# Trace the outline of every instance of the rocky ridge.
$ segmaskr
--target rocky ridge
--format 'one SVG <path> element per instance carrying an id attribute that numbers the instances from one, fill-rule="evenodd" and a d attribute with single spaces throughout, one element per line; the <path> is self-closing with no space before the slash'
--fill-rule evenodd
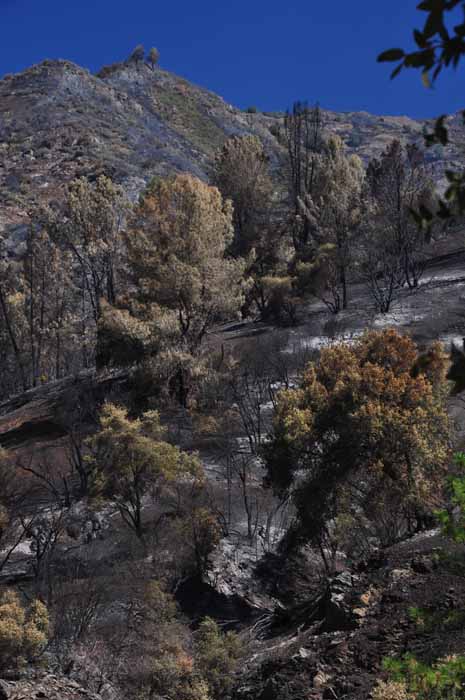
<path id="1" fill-rule="evenodd" d="M 60 200 L 65 184 L 77 176 L 97 177 L 99 173 L 106 173 L 122 185 L 133 200 L 152 176 L 184 171 L 205 179 L 209 176 L 215 150 L 231 135 L 255 134 L 261 138 L 269 155 L 272 167 L 278 178 L 282 177 L 282 167 L 285 151 L 278 137 L 284 117 L 281 113 L 251 113 L 235 108 L 213 93 L 167 71 L 160 69 L 152 70 L 147 64 L 119 63 L 103 68 L 96 76 L 77 65 L 65 60 L 47 60 L 18 74 L 5 76 L 0 82 L 0 230 L 7 231 L 10 250 L 16 250 L 24 235 L 29 211 L 39 203 Z M 429 123 L 404 117 L 375 116 L 364 112 L 337 113 L 324 110 L 324 122 L 327 130 L 340 136 L 352 152 L 359 154 L 365 162 L 380 153 L 393 138 L 422 143 L 422 133 Z M 444 166 L 453 167 L 460 158 L 459 146 L 430 148 L 428 155 L 437 179 L 441 179 Z M 454 142 L 461 143 L 463 131 L 459 117 L 454 115 L 449 122 Z"/>

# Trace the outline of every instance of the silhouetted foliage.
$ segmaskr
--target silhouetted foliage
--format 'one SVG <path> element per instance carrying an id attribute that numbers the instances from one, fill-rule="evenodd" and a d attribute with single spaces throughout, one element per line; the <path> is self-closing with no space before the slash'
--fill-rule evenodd
<path id="1" fill-rule="evenodd" d="M 399 62 L 390 75 L 393 79 L 405 68 L 420 70 L 425 87 L 431 87 L 445 68 L 457 68 L 465 53 L 465 20 L 450 28 L 449 13 L 460 7 L 465 14 L 465 0 L 426 0 L 418 4 L 417 9 L 427 14 L 422 29 L 414 29 L 413 35 L 417 48 L 409 53 L 399 48 L 390 49 L 380 54 L 378 58 L 379 62 Z M 455 206 L 461 214 L 465 211 L 465 172 L 447 170 L 445 174 L 448 181 L 448 186 L 443 199 L 439 203 L 438 215 L 444 218 L 452 217 Z M 437 144 L 444 145 L 448 144 L 447 115 L 442 115 L 436 122 L 433 133 L 428 135 L 426 140 L 429 145 Z M 431 221 L 434 209 L 423 208 L 417 214 L 419 223 Z"/>

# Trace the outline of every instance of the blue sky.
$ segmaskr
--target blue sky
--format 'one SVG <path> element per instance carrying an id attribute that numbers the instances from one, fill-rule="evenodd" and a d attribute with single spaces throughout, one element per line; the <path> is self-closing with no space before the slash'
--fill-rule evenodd
<path id="1" fill-rule="evenodd" d="M 106 64 L 125 58 L 137 43 L 160 48 L 162 66 L 220 94 L 228 101 L 242 108 L 253 105 L 264 110 L 283 110 L 297 99 L 320 102 L 323 107 L 342 111 L 365 110 L 379 114 L 406 114 L 416 117 L 431 117 L 465 107 L 463 72 L 444 76 L 434 90 L 424 90 L 417 72 L 409 72 L 393 81 L 389 81 L 389 66 L 376 64 L 376 55 L 385 48 L 410 46 L 412 28 L 421 24 L 422 13 L 415 10 L 417 0 L 189 0 L 0 0 L 0 73 L 16 72 L 45 58 L 67 58 L 94 70 Z"/>

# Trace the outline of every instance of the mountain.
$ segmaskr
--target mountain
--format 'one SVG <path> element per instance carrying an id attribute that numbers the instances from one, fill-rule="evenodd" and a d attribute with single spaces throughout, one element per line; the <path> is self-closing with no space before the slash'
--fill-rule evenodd
<path id="1" fill-rule="evenodd" d="M 5 77 L 0 83 L 0 230 L 24 223 L 26 212 L 35 202 L 60 198 L 64 184 L 77 175 L 95 176 L 103 171 L 123 185 L 134 198 L 151 176 L 183 171 L 189 172 L 206 179 L 215 150 L 232 134 L 256 133 L 261 137 L 272 155 L 277 152 L 277 143 L 267 127 L 269 119 L 252 117 L 226 104 L 221 98 L 162 70 L 153 71 L 147 66 L 119 64 L 102 70 L 97 77 L 68 61 L 46 61 L 19 74 Z"/>
<path id="2" fill-rule="evenodd" d="M 283 113 L 251 113 L 235 108 L 213 93 L 169 72 L 143 64 L 119 63 L 105 67 L 96 75 L 66 60 L 47 60 L 18 74 L 5 76 L 0 83 L 0 231 L 6 230 L 13 245 L 23 234 L 28 211 L 39 202 L 60 199 L 66 182 L 79 175 L 93 177 L 104 172 L 123 185 L 133 200 L 152 176 L 187 171 L 201 178 L 208 178 L 215 151 L 230 135 L 255 134 L 261 138 L 269 155 L 273 169 L 278 173 L 284 161 L 285 151 L 277 137 L 283 121 Z M 362 112 L 340 113 L 323 111 L 327 130 L 341 135 L 351 151 L 358 153 L 365 162 L 382 151 L 390 139 L 421 142 L 426 123 L 405 117 L 381 117 Z M 458 158 L 458 149 L 436 147 L 427 153 L 439 178 L 444 165 L 453 165 Z M 451 120 L 454 131 L 462 130 L 457 116 Z"/>

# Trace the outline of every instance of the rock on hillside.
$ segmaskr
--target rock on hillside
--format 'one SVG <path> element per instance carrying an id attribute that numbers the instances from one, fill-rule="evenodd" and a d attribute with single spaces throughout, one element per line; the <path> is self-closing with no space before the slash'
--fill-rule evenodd
<path id="1" fill-rule="evenodd" d="M 121 63 L 106 67 L 96 75 L 68 61 L 43 61 L 19 74 L 5 76 L 0 82 L 0 230 L 7 230 L 12 248 L 16 249 L 24 236 L 28 210 L 38 202 L 60 199 L 65 183 L 77 175 L 94 177 L 103 171 L 122 184 L 133 199 L 152 176 L 186 171 L 202 178 L 208 178 L 214 152 L 229 135 L 254 133 L 263 140 L 275 171 L 283 161 L 284 151 L 276 137 L 283 120 L 283 114 L 247 113 L 235 108 L 213 93 L 161 69 L 152 70 L 149 66 Z M 352 151 L 359 153 L 365 161 L 378 154 L 392 138 L 421 142 L 424 123 L 404 117 L 377 117 L 364 112 L 339 114 L 324 112 L 327 129 L 340 135 Z M 458 158 L 458 149 L 436 147 L 427 154 L 434 163 L 439 178 L 444 164 L 452 165 Z M 454 130 L 459 138 L 462 128 L 457 117 L 452 119 Z"/>
<path id="2" fill-rule="evenodd" d="M 0 404 L 0 447 L 11 449 L 28 446 L 43 441 L 52 441 L 63 437 L 67 434 L 78 412 L 83 424 L 91 422 L 97 406 L 116 391 L 121 395 L 125 388 L 127 373 L 123 371 L 118 371 L 97 375 L 92 371 L 83 371 L 78 375 L 51 382 L 13 397 Z"/>
<path id="3" fill-rule="evenodd" d="M 453 545 L 436 531 L 428 531 L 375 554 L 356 570 L 343 572 L 329 582 L 325 595 L 319 598 L 316 605 L 304 604 L 288 607 L 287 615 L 280 610 L 276 629 L 269 623 L 249 660 L 243 664 L 241 675 L 232 696 L 233 700 L 281 700 L 285 698 L 312 700 L 342 699 L 351 700 L 368 700 L 377 679 L 384 677 L 382 663 L 386 657 L 402 657 L 407 651 L 428 665 L 437 658 L 465 654 L 465 640 L 463 632 L 465 580 L 463 573 L 464 545 Z M 419 622 L 414 612 L 420 610 L 425 622 Z"/>
<path id="4" fill-rule="evenodd" d="M 11 682 L 0 680 L 0 700 L 98 700 L 102 700 L 102 696 L 94 693 L 84 688 L 76 682 L 64 677 L 53 675 L 47 675 L 41 678 Z"/>

